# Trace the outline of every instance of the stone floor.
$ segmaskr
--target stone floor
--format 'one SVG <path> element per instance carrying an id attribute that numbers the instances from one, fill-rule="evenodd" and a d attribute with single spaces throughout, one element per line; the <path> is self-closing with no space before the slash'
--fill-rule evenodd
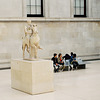
<path id="1" fill-rule="evenodd" d="M 31 95 L 15 90 L 11 88 L 11 79 L 10 70 L 0 70 L 0 100 L 100 100 L 100 61 L 95 61 L 97 62 L 90 62 L 92 63 L 87 65 L 87 69 L 83 70 L 80 70 L 64 72 L 56 73 L 54 74 L 55 78 L 55 91 L 50 93 L 43 94 L 37 95 Z"/>

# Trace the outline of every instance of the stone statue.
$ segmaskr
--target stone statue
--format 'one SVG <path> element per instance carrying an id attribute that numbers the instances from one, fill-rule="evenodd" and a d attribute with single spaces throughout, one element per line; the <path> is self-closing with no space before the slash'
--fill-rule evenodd
<path id="1" fill-rule="evenodd" d="M 38 49 L 41 49 L 39 45 L 40 38 L 39 37 L 37 29 L 37 25 L 33 25 L 32 30 L 32 34 L 30 38 L 30 55 L 31 59 L 36 58 L 37 58 L 37 53 Z"/>
<path id="2" fill-rule="evenodd" d="M 41 49 L 39 45 L 39 43 L 40 39 L 38 34 L 37 25 L 34 24 L 34 25 L 31 24 L 31 20 L 29 20 L 27 21 L 28 25 L 29 26 L 25 26 L 24 33 L 25 31 L 25 38 L 24 36 L 22 45 L 23 53 L 23 59 L 25 59 L 25 51 L 26 49 L 29 54 L 29 59 L 27 60 L 32 60 L 37 59 L 37 53 L 38 49 Z"/>

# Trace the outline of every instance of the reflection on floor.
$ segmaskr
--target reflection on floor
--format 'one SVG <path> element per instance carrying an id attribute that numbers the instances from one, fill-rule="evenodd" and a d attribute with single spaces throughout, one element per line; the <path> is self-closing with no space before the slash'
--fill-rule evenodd
<path id="1" fill-rule="evenodd" d="M 100 100 L 100 61 L 95 61 L 97 62 L 90 62 L 92 63 L 87 65 L 87 69 L 83 70 L 70 71 L 57 73 L 54 74 L 55 80 L 54 85 L 55 83 L 55 92 L 48 93 L 44 94 L 36 95 L 31 95 L 12 89 L 11 88 L 11 79 L 10 70 L 0 70 L 0 100 Z"/>

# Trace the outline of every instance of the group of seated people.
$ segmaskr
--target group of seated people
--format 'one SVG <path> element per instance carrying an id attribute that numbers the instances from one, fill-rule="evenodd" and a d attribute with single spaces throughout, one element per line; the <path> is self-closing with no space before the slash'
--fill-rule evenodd
<path id="1" fill-rule="evenodd" d="M 54 66 L 54 72 L 59 72 L 61 69 L 63 72 L 64 70 L 67 66 L 66 66 L 66 61 L 69 61 L 70 64 L 70 72 L 72 69 L 75 70 L 77 67 L 78 66 L 78 63 L 76 59 L 76 54 L 74 54 L 73 52 L 71 52 L 71 55 L 68 54 L 65 54 L 65 56 L 62 56 L 62 54 L 60 52 L 59 55 L 56 54 L 56 53 L 54 53 L 54 57 L 51 59 L 53 61 L 53 66 Z M 73 67 L 71 65 L 73 65 Z M 58 56 L 58 57 L 57 57 Z"/>

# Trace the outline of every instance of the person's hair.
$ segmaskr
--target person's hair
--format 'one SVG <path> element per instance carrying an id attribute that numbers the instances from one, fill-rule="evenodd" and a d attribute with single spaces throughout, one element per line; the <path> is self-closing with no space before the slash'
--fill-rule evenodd
<path id="1" fill-rule="evenodd" d="M 71 57 L 73 54 L 73 52 L 71 52 Z"/>
<path id="2" fill-rule="evenodd" d="M 70 55 L 68 54 L 64 54 L 66 55 L 62 58 L 66 58 L 64 59 L 66 60 L 70 59 Z"/>
<path id="3" fill-rule="evenodd" d="M 59 53 L 58 57 L 59 57 L 63 54 Z"/>
<path id="4" fill-rule="evenodd" d="M 73 54 L 74 59 L 76 56 L 76 54 Z"/>
<path id="5" fill-rule="evenodd" d="M 54 57 L 58 54 L 54 53 Z"/>

